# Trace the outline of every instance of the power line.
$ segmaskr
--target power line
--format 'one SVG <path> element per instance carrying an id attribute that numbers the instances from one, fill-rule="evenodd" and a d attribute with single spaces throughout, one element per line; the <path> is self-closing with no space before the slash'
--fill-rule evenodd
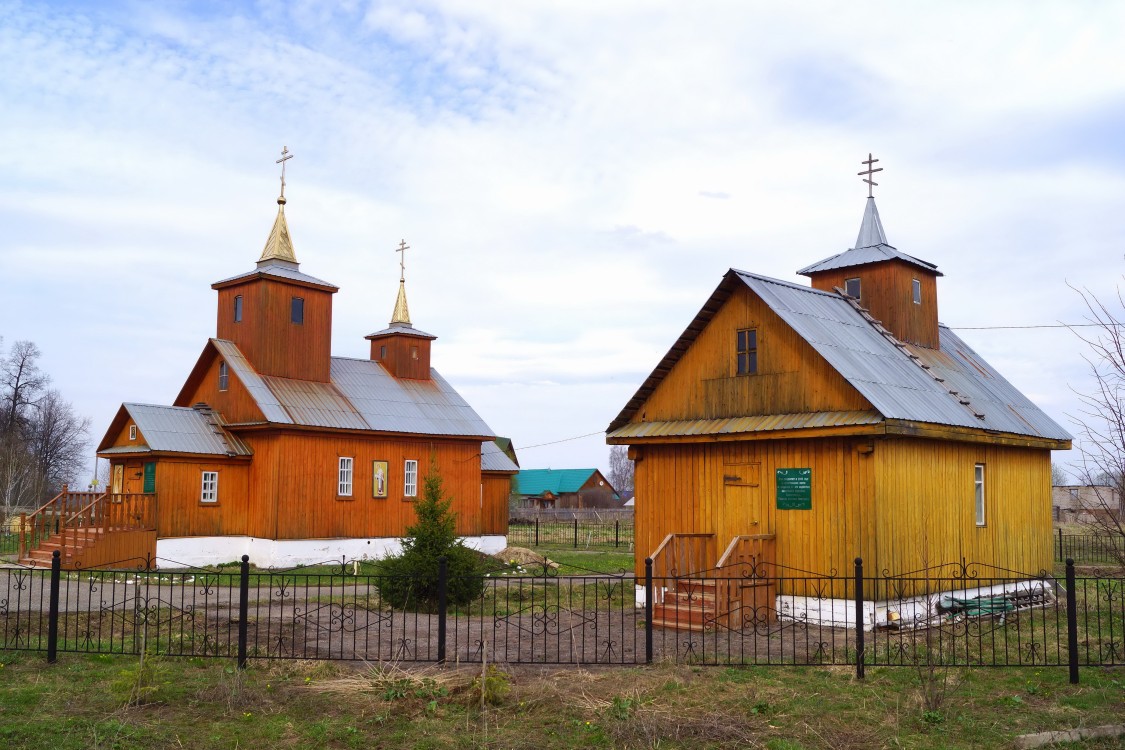
<path id="1" fill-rule="evenodd" d="M 520 447 L 518 450 L 521 452 L 534 448 L 542 447 L 581 439 L 597 435 L 601 435 L 605 433 L 599 430 L 595 432 L 568 438 L 527 446 Z"/>
<path id="2" fill-rule="evenodd" d="M 1067 324 L 1064 323 L 1033 325 L 1006 325 L 984 326 L 945 326 L 952 330 L 992 330 L 1015 329 L 1037 329 L 1060 328 L 1095 327 L 1120 326 L 1125 326 L 1125 323 L 1101 323 Z"/>

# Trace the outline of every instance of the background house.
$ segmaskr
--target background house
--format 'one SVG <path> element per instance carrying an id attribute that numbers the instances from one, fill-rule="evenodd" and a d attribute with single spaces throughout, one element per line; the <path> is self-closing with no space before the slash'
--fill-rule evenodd
<path id="1" fill-rule="evenodd" d="M 585 469 L 548 469 L 520 470 L 516 477 L 515 492 L 519 506 L 523 508 L 554 509 L 621 508 L 621 501 L 614 489 L 597 468 Z"/>
<path id="2" fill-rule="evenodd" d="M 1052 505 L 1054 521 L 1062 523 L 1071 522 L 1089 522 L 1100 516 L 1112 516 L 1120 519 L 1125 518 L 1125 500 L 1118 488 L 1105 485 L 1065 485 L 1052 487 Z"/>

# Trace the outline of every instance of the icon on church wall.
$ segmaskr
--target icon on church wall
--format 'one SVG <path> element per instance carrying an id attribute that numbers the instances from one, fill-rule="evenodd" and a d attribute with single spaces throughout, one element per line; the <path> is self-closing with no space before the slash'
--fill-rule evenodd
<path id="1" fill-rule="evenodd" d="M 385 499 L 387 496 L 388 474 L 388 461 L 373 461 L 373 498 L 381 498 Z"/>

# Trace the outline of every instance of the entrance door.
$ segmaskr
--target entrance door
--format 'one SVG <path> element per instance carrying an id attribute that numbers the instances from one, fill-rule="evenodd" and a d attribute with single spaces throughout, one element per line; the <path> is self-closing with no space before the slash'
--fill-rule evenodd
<path id="1" fill-rule="evenodd" d="M 728 464 L 724 466 L 724 503 L 716 529 L 721 544 L 728 542 L 735 536 L 773 534 L 773 519 L 772 510 L 766 502 L 761 482 L 761 463 L 745 463 L 743 464 Z"/>
<path id="2" fill-rule="evenodd" d="M 719 573 L 718 600 L 724 608 L 720 614 L 728 627 L 739 629 L 774 620 L 775 614 L 775 565 L 774 508 L 762 486 L 760 463 L 724 465 L 724 534 L 720 536 L 723 568 Z"/>

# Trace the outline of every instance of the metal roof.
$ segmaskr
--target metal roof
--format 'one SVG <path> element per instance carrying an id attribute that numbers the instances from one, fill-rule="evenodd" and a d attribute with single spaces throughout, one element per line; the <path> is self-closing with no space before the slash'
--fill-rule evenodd
<path id="1" fill-rule="evenodd" d="M 700 435 L 715 436 L 809 428 L 869 425 L 883 423 L 883 418 L 877 411 L 842 411 L 771 415 L 759 415 L 713 419 L 629 422 L 608 434 L 610 438 L 639 438 Z"/>
<path id="2" fill-rule="evenodd" d="M 1054 440 L 1071 440 L 1071 436 L 994 370 L 964 342 L 944 326 L 940 326 L 940 351 L 902 344 L 869 321 L 848 298 L 841 295 L 732 269 L 672 348 L 607 430 L 611 436 L 641 435 L 645 429 L 628 422 L 741 281 L 842 375 L 884 418 L 987 430 Z M 674 430 L 731 429 L 719 424 L 691 427 L 684 423 L 666 423 L 650 429 L 675 434 Z"/>
<path id="3" fill-rule="evenodd" d="M 250 450 L 238 440 L 225 431 L 219 424 L 212 424 L 205 413 L 194 408 L 128 403 L 122 405 L 136 424 L 147 448 L 152 451 L 194 454 L 225 455 L 250 455 Z M 101 452 L 126 452 L 109 449 Z"/>
<path id="4" fill-rule="evenodd" d="M 578 492 L 581 488 L 598 469 L 592 468 L 587 469 L 566 469 L 556 470 L 550 469 L 520 470 L 517 476 L 517 486 L 519 494 L 526 495 L 540 495 L 545 492 L 550 492 L 554 494 Z"/>
<path id="5" fill-rule="evenodd" d="M 303 273 L 298 270 L 296 263 L 287 263 L 283 261 L 269 260 L 260 262 L 254 270 L 215 282 L 212 286 L 216 287 L 240 280 L 247 280 L 261 276 L 271 276 L 285 280 L 294 281 L 315 285 L 336 291 L 339 287 L 331 283 Z"/>
<path id="6" fill-rule="evenodd" d="M 436 336 L 417 329 L 408 324 L 393 324 L 389 327 L 369 334 L 364 337 L 368 339 L 389 335 L 396 334 L 425 338 L 433 340 L 437 338 Z"/>
<path id="7" fill-rule="evenodd" d="M 937 269 L 936 265 L 901 252 L 888 243 L 874 199 L 870 196 L 867 201 L 855 247 L 801 269 L 797 273 L 804 275 L 896 259 L 921 268 L 938 276 L 942 275 Z"/>
<path id="8" fill-rule="evenodd" d="M 292 424 L 293 420 L 282 406 L 279 400 L 233 342 L 219 339 L 210 339 L 220 355 L 227 363 L 230 370 L 248 391 L 268 422 L 283 424 Z"/>
<path id="9" fill-rule="evenodd" d="M 519 471 L 519 467 L 507 456 L 495 442 L 490 440 L 482 443 L 481 460 L 481 472 L 509 472 L 514 473 Z"/>

